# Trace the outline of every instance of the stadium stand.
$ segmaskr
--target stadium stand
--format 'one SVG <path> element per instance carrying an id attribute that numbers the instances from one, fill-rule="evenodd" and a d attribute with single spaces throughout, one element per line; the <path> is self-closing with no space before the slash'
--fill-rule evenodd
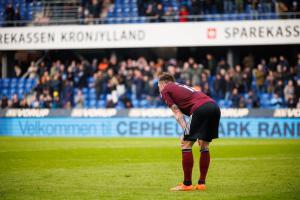
<path id="1" fill-rule="evenodd" d="M 1 103 L 2 108 L 10 107 L 53 108 L 107 108 L 112 107 L 120 109 L 133 107 L 142 108 L 153 108 L 166 106 L 160 99 L 157 87 L 157 76 L 163 71 L 167 71 L 175 76 L 178 82 L 187 84 L 215 98 L 222 108 L 269 108 L 300 107 L 300 52 L 294 61 L 287 61 L 284 56 L 262 59 L 259 63 L 255 63 L 252 56 L 245 57 L 242 63 L 233 67 L 228 65 L 224 59 L 216 60 L 213 55 L 207 54 L 204 63 L 197 62 L 192 58 L 182 62 L 176 59 L 164 60 L 158 58 L 157 62 L 141 57 L 136 60 L 130 59 L 118 61 L 115 54 L 108 59 L 104 58 L 98 62 L 95 58 L 91 63 L 86 60 L 78 61 L 73 60 L 65 63 L 59 60 L 49 62 L 31 63 L 26 72 L 21 72 L 20 67 L 15 66 L 15 77 L 0 79 Z"/>
<path id="2" fill-rule="evenodd" d="M 1 2 L 0 10 L 0 23 L 4 26 L 41 25 L 50 24 L 97 24 L 104 23 L 108 24 L 158 22 L 171 22 L 202 21 L 237 20 L 253 20 L 268 19 L 291 18 L 299 18 L 300 5 L 299 1 L 275 0 L 227 0 L 223 1 L 217 0 L 145 0 L 91 0 L 87 1 L 81 0 L 64 1 L 60 0 L 5 0 Z"/>

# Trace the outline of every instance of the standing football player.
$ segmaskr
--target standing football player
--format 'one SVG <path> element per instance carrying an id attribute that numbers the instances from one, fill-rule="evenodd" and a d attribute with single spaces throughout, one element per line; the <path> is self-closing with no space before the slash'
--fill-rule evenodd
<path id="1" fill-rule="evenodd" d="M 182 164 L 184 175 L 184 181 L 177 186 L 170 189 L 173 191 L 187 191 L 195 189 L 198 190 L 206 190 L 205 183 L 206 177 L 210 161 L 209 144 L 213 139 L 218 138 L 218 132 L 220 117 L 220 109 L 213 99 L 212 99 L 203 93 L 185 85 L 177 83 L 172 75 L 168 73 L 163 73 L 159 78 L 158 84 L 161 97 L 172 111 L 177 122 L 184 129 L 184 133 L 181 139 L 182 159 Z M 197 140 L 200 147 L 200 159 L 199 161 L 200 175 L 197 186 L 193 187 L 192 182 L 192 172 L 194 161 L 192 151 L 192 146 Z M 185 121 L 184 115 L 190 116 L 190 124 Z"/>

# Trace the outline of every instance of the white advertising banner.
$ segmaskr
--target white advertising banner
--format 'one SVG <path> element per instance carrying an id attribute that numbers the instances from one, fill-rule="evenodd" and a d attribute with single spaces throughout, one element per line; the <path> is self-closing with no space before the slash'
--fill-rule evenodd
<path id="1" fill-rule="evenodd" d="M 214 46 L 259 45 L 292 44 L 300 44 L 300 20 L 259 20 L 257 21 L 237 21 L 215 22 L 199 22 L 177 23 L 129 24 L 111 25 L 74 25 L 52 26 L 23 27 L 5 28 L 0 28 L 0 50 L 18 50 L 51 49 L 86 49 L 109 48 L 153 47 L 169 47 L 192 46 Z"/>

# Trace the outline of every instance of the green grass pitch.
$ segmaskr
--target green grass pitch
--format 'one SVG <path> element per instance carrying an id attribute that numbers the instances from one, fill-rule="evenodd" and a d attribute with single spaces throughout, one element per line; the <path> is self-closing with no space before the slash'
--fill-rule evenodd
<path id="1" fill-rule="evenodd" d="M 77 200 L 91 199 L 136 200 L 151 199 L 155 200 L 194 199 L 226 199 L 230 200 L 237 199 L 260 199 L 264 200 L 273 199 L 300 199 L 300 140 L 262 139 L 217 139 L 210 146 L 212 158 L 207 180 L 207 191 L 177 192 L 170 192 L 169 188 L 182 181 L 181 154 L 178 139 L 104 138 L 30 138 L 0 137 L 0 199 L 19 199 L 23 200 L 38 199 L 51 199 L 55 200 L 66 199 Z M 193 174 L 193 180 L 195 184 L 199 174 L 198 166 L 199 154 L 199 148 L 194 145 L 194 154 L 195 162 Z"/>

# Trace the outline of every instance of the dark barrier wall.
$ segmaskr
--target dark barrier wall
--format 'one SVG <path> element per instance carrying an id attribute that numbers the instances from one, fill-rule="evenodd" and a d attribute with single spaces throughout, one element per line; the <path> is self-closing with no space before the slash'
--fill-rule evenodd
<path id="1" fill-rule="evenodd" d="M 0 118 L 0 135 L 19 136 L 65 136 L 112 137 L 179 137 L 182 133 L 181 129 L 173 118 L 169 117 L 161 118 L 153 117 L 149 118 L 123 117 L 106 118 L 92 117 L 51 117 L 43 118 L 37 117 L 33 118 L 12 117 L 8 118 Z M 249 118 L 222 118 L 219 129 L 220 133 L 220 137 L 260 138 L 300 138 L 300 122 L 299 118 Z"/>

